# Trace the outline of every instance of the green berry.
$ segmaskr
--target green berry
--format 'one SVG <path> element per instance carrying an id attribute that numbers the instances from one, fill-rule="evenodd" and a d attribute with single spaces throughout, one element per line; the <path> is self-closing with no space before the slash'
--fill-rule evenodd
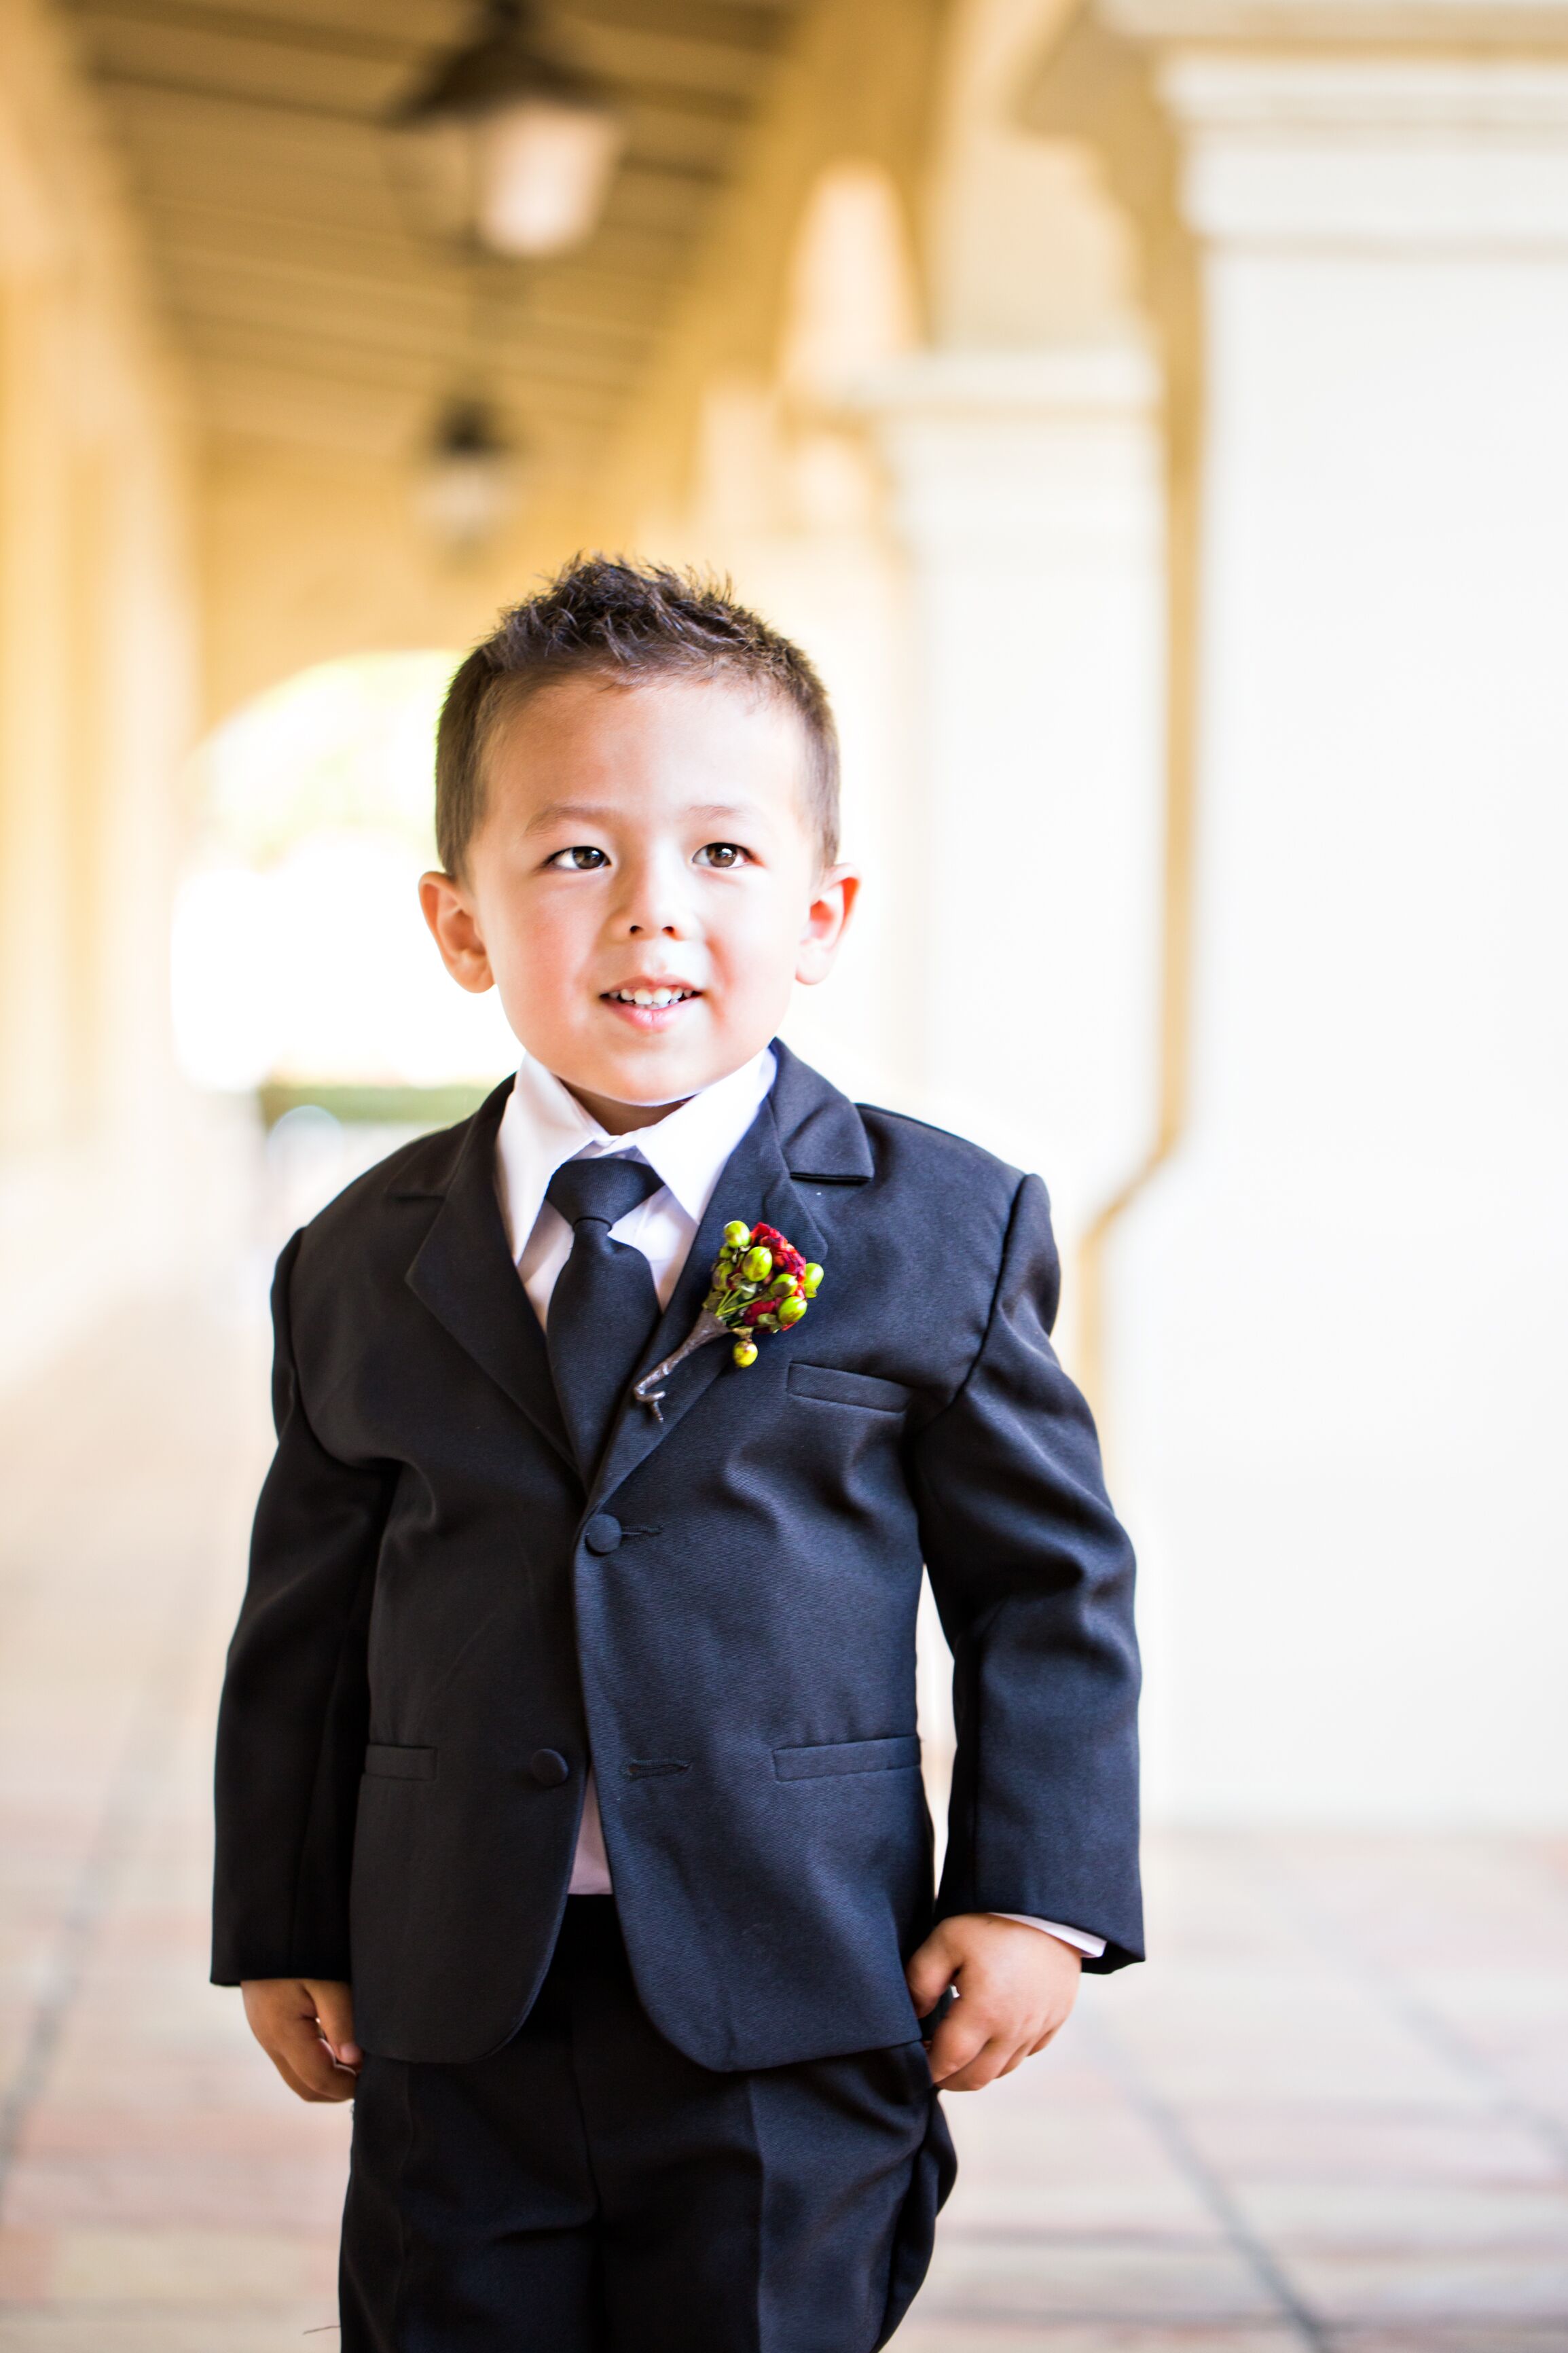
<path id="1" fill-rule="evenodd" d="M 795 1295 L 782 1301 L 776 1312 L 780 1325 L 786 1328 L 800 1321 L 807 1311 L 808 1302 L 804 1296 Z"/>
<path id="2" fill-rule="evenodd" d="M 767 1280 L 773 1271 L 773 1260 L 771 1252 L 764 1246 L 757 1246 L 747 1251 L 742 1261 L 742 1271 L 751 1282 L 760 1284 Z"/>
<path id="3" fill-rule="evenodd" d="M 808 1300 L 816 1295 L 824 1276 L 824 1268 L 816 1262 L 807 1262 L 803 1269 L 800 1280 L 802 1287 Z"/>
<path id="4" fill-rule="evenodd" d="M 723 1230 L 723 1241 L 731 1250 L 737 1250 L 749 1241 L 751 1229 L 742 1221 L 733 1220 L 726 1225 Z"/>
<path id="5" fill-rule="evenodd" d="M 733 1351 L 733 1360 L 737 1366 L 745 1369 L 756 1362 L 759 1351 L 755 1342 L 748 1338 L 736 1342 Z"/>

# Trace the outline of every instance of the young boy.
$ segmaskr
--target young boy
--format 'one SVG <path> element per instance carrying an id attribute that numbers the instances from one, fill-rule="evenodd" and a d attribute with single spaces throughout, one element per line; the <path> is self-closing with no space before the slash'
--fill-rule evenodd
<path id="1" fill-rule="evenodd" d="M 341 2277 L 343 2353 L 873 2353 L 922 2279 L 954 2161 L 933 2088 L 976 2089 L 1045 2045 L 1069 2013 L 1079 1972 L 1139 1958 L 1131 1556 L 1104 1494 L 1090 1419 L 1049 1348 L 1058 1273 L 1043 1187 L 943 1132 L 850 1103 L 775 1039 L 793 986 L 829 972 L 858 886 L 837 857 L 837 748 L 825 691 L 799 651 L 710 586 L 595 559 L 515 610 L 455 675 L 437 753 L 440 871 L 421 888 L 447 968 L 471 991 L 496 986 L 525 1060 L 468 1123 L 409 1145 L 349 1188 L 285 1249 L 276 1282 L 278 1451 L 263 1493 L 219 1729 L 216 1980 L 241 1984 L 253 2031 L 302 2098 L 357 2098 Z M 952 1647 L 958 1741 L 946 1866 L 934 1905 L 915 1717 L 915 1624 L 924 1563 Z M 657 1371 L 693 1332 L 727 1247 L 721 1335 Z"/>

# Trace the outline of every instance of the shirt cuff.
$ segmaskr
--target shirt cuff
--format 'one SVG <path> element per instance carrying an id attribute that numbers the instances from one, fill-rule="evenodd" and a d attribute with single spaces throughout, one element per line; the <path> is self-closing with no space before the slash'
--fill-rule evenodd
<path id="1" fill-rule="evenodd" d="M 997 1912 L 990 1916 L 1011 1920 L 1035 1928 L 1054 1936 L 1090 1958 L 1100 1958 L 1106 1951 L 1106 1939 L 1065 1925 L 1030 1915 Z"/>

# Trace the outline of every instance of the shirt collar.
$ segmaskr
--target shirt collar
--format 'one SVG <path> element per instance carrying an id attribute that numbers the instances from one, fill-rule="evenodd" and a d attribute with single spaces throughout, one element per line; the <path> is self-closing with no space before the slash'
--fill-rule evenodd
<path id="1" fill-rule="evenodd" d="M 502 1210 L 514 1259 L 525 1250 L 553 1174 L 569 1158 L 622 1154 L 646 1160 L 691 1222 L 700 1224 L 722 1168 L 751 1125 L 776 1075 L 776 1060 L 768 1048 L 739 1070 L 714 1082 L 659 1121 L 625 1135 L 612 1135 L 593 1119 L 559 1080 L 531 1058 L 522 1060 L 497 1133 L 497 1169 Z"/>

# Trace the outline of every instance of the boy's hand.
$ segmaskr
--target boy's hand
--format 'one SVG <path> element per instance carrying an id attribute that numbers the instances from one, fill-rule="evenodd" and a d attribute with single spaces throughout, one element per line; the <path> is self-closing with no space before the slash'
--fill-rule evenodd
<path id="1" fill-rule="evenodd" d="M 1080 1978 L 1081 1957 L 1075 1949 L 1040 1929 L 988 1914 L 952 1916 L 941 1924 L 908 1963 L 906 1977 L 918 2015 L 927 2015 L 952 1984 L 958 1997 L 930 2042 L 930 2062 L 934 2083 L 951 2092 L 982 2088 L 1046 2046 L 1070 2015 Z"/>
<path id="2" fill-rule="evenodd" d="M 353 2038 L 352 1988 L 343 1982 L 286 1978 L 245 1981 L 241 1989 L 247 2018 L 252 2031 L 292 2091 L 308 2102 L 340 2102 L 353 2097 L 363 2053 Z"/>

